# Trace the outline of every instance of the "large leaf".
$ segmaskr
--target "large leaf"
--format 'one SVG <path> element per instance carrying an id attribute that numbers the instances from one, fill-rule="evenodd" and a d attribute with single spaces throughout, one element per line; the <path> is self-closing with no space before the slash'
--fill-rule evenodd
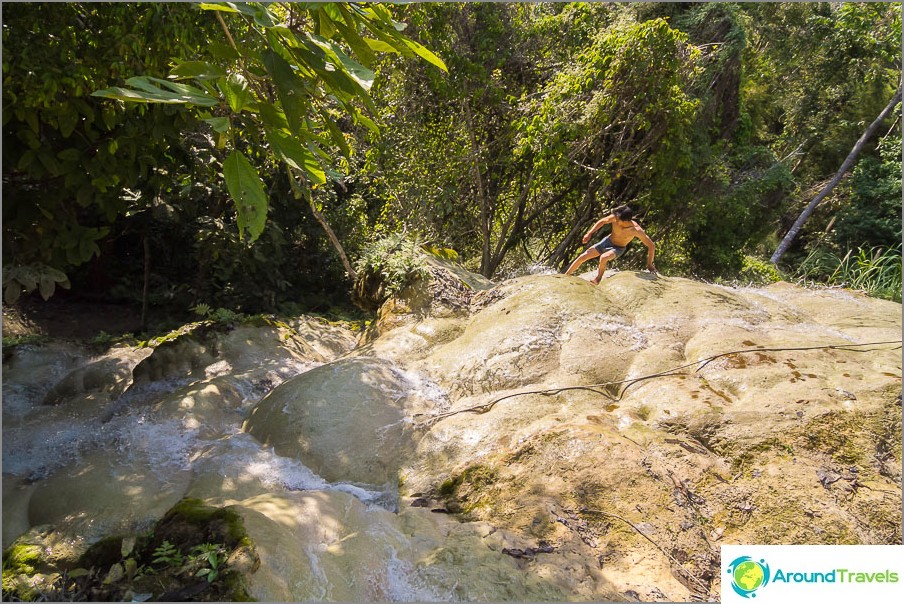
<path id="1" fill-rule="evenodd" d="M 292 55 L 301 63 L 310 67 L 328 87 L 331 93 L 335 94 L 342 100 L 348 100 L 354 98 L 368 99 L 366 91 L 348 72 L 344 70 L 342 60 L 337 56 L 328 42 L 311 35 L 306 35 L 301 41 L 301 45 L 292 49 Z M 341 95 L 345 95 L 345 99 L 341 99 Z"/>
<path id="2" fill-rule="evenodd" d="M 339 147 L 343 157 L 350 158 L 351 154 L 351 150 L 345 137 L 332 117 L 325 111 L 321 111 L 321 116 L 327 128 L 333 143 Z"/>
<path id="3" fill-rule="evenodd" d="M 240 3 L 226 2 L 213 4 L 210 3 L 202 4 L 202 8 L 209 10 L 225 10 L 228 12 L 238 12 L 251 17 L 255 20 L 256 24 L 265 27 L 274 27 L 278 22 L 275 16 L 266 7 L 263 3 L 244 2 Z"/>
<path id="4" fill-rule="evenodd" d="M 373 65 L 375 58 L 373 51 L 357 31 L 357 24 L 353 16 L 343 4 L 339 4 L 338 7 L 342 13 L 345 22 L 335 22 L 334 27 L 338 30 L 342 37 L 350 46 L 359 60 L 369 67 Z"/>
<path id="5" fill-rule="evenodd" d="M 223 167 L 224 176 L 228 190 L 236 205 L 239 234 L 241 239 L 247 229 L 251 243 L 258 238 L 264 229 L 268 208 L 268 202 L 263 184 L 256 170 L 241 152 L 233 150 L 225 161 Z"/>
<path id="6" fill-rule="evenodd" d="M 223 12 L 238 13 L 239 11 L 230 3 L 200 3 L 199 8 L 203 10 L 221 11 Z"/>
<path id="7" fill-rule="evenodd" d="M 293 133 L 298 134 L 304 129 L 304 123 L 307 113 L 306 95 L 303 87 L 288 62 L 275 52 L 268 50 L 262 53 L 262 58 L 268 72 L 276 85 L 279 98 L 289 126 Z"/>
<path id="8" fill-rule="evenodd" d="M 207 62 L 199 61 L 185 61 L 174 67 L 170 72 L 170 78 L 176 79 L 193 78 L 201 80 L 213 79 L 217 79 L 226 75 L 225 71 L 220 67 Z"/>
<path id="9" fill-rule="evenodd" d="M 386 42 L 369 38 L 365 38 L 364 41 L 368 46 L 368 47 L 374 51 L 385 52 L 390 52 L 396 54 L 400 54 L 400 51 L 398 49 Z"/>
<path id="10" fill-rule="evenodd" d="M 210 96 L 200 89 L 187 85 L 151 77 L 133 77 L 126 80 L 126 84 L 133 87 L 133 89 L 114 87 L 93 92 L 92 96 L 102 97 L 134 102 L 150 102 L 176 104 L 185 104 L 203 106 L 215 106 L 219 103 L 218 99 Z"/>
<path id="11" fill-rule="evenodd" d="M 20 297 L 22 290 L 21 284 L 16 281 L 8 281 L 4 287 L 4 301 L 9 305 L 13 305 Z"/>
<path id="12" fill-rule="evenodd" d="M 269 129 L 284 130 L 289 130 L 289 127 L 286 115 L 271 103 L 262 102 L 260 105 L 260 117 L 265 128 Z"/>
<path id="13" fill-rule="evenodd" d="M 296 139 L 275 130 L 266 130 L 267 138 L 275 154 L 283 161 L 290 166 L 305 173 L 314 184 L 324 184 L 326 180 L 325 173 L 313 153 Z"/>
<path id="14" fill-rule="evenodd" d="M 231 123 L 229 117 L 213 117 L 204 119 L 203 121 L 211 125 L 211 126 L 215 132 L 222 133 L 228 132 L 229 128 L 231 127 Z"/>
<path id="15" fill-rule="evenodd" d="M 231 73 L 228 78 L 224 78 L 219 81 L 218 85 L 233 112 L 240 113 L 245 106 L 249 95 L 248 85 L 246 79 L 241 74 Z"/>
<path id="16" fill-rule="evenodd" d="M 185 100 L 179 97 L 170 93 L 137 91 L 118 87 L 111 87 L 104 89 L 92 92 L 91 96 L 99 97 L 131 102 L 150 103 L 177 104 L 186 104 Z"/>
<path id="17" fill-rule="evenodd" d="M 404 39 L 404 43 L 416 54 L 430 63 L 444 71 L 449 72 L 444 62 L 437 56 L 425 47 L 414 40 Z"/>
<path id="18" fill-rule="evenodd" d="M 345 69 L 364 91 L 369 91 L 375 78 L 375 73 L 352 59 L 336 44 L 332 42 L 328 42 L 334 54 L 339 60 Z"/>

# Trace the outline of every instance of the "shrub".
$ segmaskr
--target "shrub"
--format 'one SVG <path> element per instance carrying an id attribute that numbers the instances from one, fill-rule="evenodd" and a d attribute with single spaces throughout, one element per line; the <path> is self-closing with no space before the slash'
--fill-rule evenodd
<path id="1" fill-rule="evenodd" d="M 819 247 L 812 249 L 798 268 L 796 274 L 799 280 L 805 283 L 819 282 L 828 285 L 835 285 L 861 291 L 868 295 L 900 302 L 902 290 L 902 263 L 900 245 L 886 249 L 879 247 L 868 249 L 858 248 L 855 252 L 851 249 L 842 257 Z"/>
<path id="2" fill-rule="evenodd" d="M 356 265 L 358 277 L 355 287 L 355 300 L 364 310 L 375 310 L 389 297 L 399 292 L 418 279 L 427 277 L 429 273 L 420 244 L 417 240 L 408 238 L 403 234 L 392 234 L 365 247 Z"/>

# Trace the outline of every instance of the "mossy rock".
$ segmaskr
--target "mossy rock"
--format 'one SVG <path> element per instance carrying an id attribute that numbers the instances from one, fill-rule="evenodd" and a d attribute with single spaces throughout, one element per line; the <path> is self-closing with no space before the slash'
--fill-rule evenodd
<path id="1" fill-rule="evenodd" d="M 232 509 L 210 507 L 200 500 L 185 498 L 170 509 L 150 532 L 140 535 L 118 535 L 106 537 L 93 545 L 75 561 L 47 561 L 39 544 L 20 539 L 4 552 L 3 599 L 33 600 L 40 597 L 50 600 L 93 601 L 134 601 L 138 598 L 160 601 L 253 601 L 248 589 L 250 577 L 261 563 L 239 514 Z M 39 590 L 31 588 L 36 578 L 44 580 Z"/>
<path id="2" fill-rule="evenodd" d="M 474 464 L 467 467 L 460 473 L 452 476 L 440 484 L 437 488 L 437 494 L 446 501 L 446 510 L 457 513 L 462 511 L 466 516 L 476 511 L 479 507 L 488 505 L 488 499 L 492 497 L 488 490 L 500 479 L 498 469 L 482 464 Z"/>
<path id="3" fill-rule="evenodd" d="M 27 543 L 18 540 L 3 552 L 2 561 L 2 592 L 4 601 L 9 601 L 15 597 L 22 600 L 35 600 L 38 594 L 31 584 L 29 579 L 35 574 L 42 565 L 42 550 L 39 545 Z"/>

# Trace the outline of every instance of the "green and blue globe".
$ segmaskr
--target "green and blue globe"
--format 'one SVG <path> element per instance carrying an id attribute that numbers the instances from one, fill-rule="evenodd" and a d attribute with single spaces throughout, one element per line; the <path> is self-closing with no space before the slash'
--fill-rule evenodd
<path id="1" fill-rule="evenodd" d="M 770 576 L 769 566 L 762 559 L 758 562 L 747 556 L 742 556 L 731 562 L 728 567 L 728 572 L 732 578 L 732 586 L 735 592 L 746 598 L 755 597 L 755 591 L 768 583 Z"/>

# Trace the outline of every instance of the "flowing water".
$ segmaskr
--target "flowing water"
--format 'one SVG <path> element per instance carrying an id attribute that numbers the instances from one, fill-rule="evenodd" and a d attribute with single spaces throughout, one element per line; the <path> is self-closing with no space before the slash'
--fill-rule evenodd
<path id="1" fill-rule="evenodd" d="M 323 363 L 304 359 L 284 359 L 277 368 L 235 370 L 238 364 L 217 359 L 192 375 L 133 383 L 119 396 L 123 384 L 95 384 L 49 405 L 44 402 L 55 385 L 100 360 L 71 345 L 19 346 L 5 359 L 3 375 L 3 548 L 33 526 L 50 525 L 55 529 L 54 556 L 73 556 L 106 535 L 145 531 L 183 496 L 199 497 L 214 505 L 232 505 L 242 514 L 263 563 L 252 581 L 252 595 L 263 600 L 362 600 L 557 599 L 563 595 L 554 587 L 523 575 L 514 560 L 489 549 L 482 539 L 490 531 L 417 508 L 400 507 L 396 484 L 378 485 L 324 479 L 295 457 L 281 455 L 243 429 L 243 424 L 259 401 L 280 385 Z M 398 371 L 396 377 L 417 390 L 421 405 L 448 406 L 444 392 L 417 374 Z M 133 367 L 150 353 L 123 348 L 108 354 Z M 341 399 L 343 385 L 337 382 L 335 395 Z"/>

